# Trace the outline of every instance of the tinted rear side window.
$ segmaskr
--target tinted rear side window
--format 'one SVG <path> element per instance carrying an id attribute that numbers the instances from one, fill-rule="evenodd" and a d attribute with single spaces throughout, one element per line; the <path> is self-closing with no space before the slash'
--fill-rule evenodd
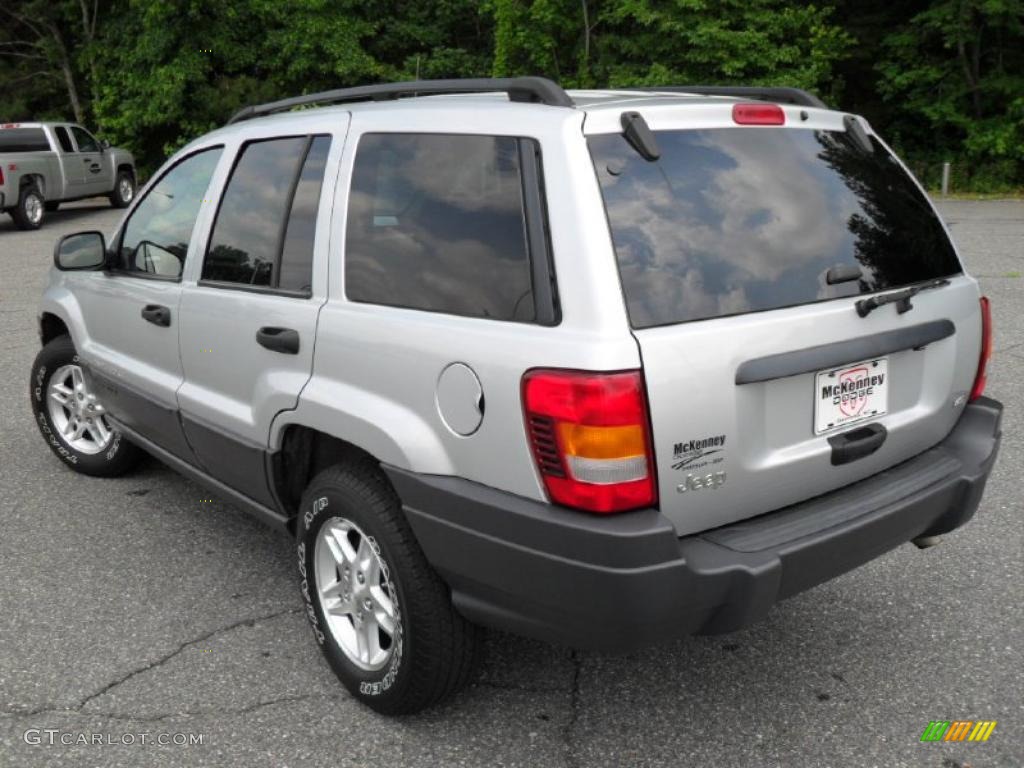
<path id="1" fill-rule="evenodd" d="M 63 127 L 56 127 L 54 130 L 62 149 L 66 153 L 70 153 L 75 152 L 67 129 Z"/>
<path id="2" fill-rule="evenodd" d="M 500 320 L 534 321 L 535 315 L 525 222 L 518 138 L 489 136 L 408 134 L 365 134 L 360 141 L 356 157 L 348 212 L 345 259 L 346 293 L 350 300 Z"/>
<path id="3" fill-rule="evenodd" d="M 50 148 L 49 143 L 42 128 L 9 128 L 0 130 L 0 152 L 5 153 L 28 152 L 48 151 Z"/>
<path id="4" fill-rule="evenodd" d="M 310 287 L 313 239 L 319 196 L 330 138 L 301 136 L 251 142 L 243 148 L 225 190 L 211 235 L 202 273 L 202 280 L 308 292 Z M 284 267 L 282 256 L 287 256 L 288 264 Z"/>
<path id="5" fill-rule="evenodd" d="M 278 284 L 281 289 L 308 292 L 311 288 L 311 282 L 314 236 L 327 157 L 331 142 L 330 136 L 319 136 L 314 138 L 307 155 L 296 187 L 282 250 Z"/>
<path id="6" fill-rule="evenodd" d="M 662 159 L 646 162 L 618 135 L 599 135 L 588 140 L 601 185 L 631 322 L 639 328 L 784 307 L 897 287 L 962 271 L 950 241 L 925 197 L 893 158 L 874 138 L 872 153 L 861 148 L 847 132 L 762 127 L 655 132 Z M 861 280 L 828 286 L 825 273 L 835 265 L 859 265 Z"/>

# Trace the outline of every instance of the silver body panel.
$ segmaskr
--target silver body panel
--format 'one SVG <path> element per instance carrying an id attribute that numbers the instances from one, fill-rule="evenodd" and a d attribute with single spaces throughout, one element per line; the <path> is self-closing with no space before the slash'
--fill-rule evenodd
<path id="1" fill-rule="evenodd" d="M 947 435 L 960 415 L 953 395 L 970 389 L 978 359 L 980 331 L 977 284 L 966 275 L 914 299 L 915 310 L 899 317 L 891 305 L 861 319 L 848 299 L 633 332 L 628 321 L 605 211 L 585 135 L 620 131 L 619 116 L 626 109 L 642 111 L 653 129 L 730 126 L 731 99 L 580 91 L 578 110 L 518 103 L 493 95 L 413 98 L 275 115 L 227 126 L 194 142 L 169 161 L 207 146 L 226 147 L 195 229 L 180 284 L 95 273 L 53 273 L 41 309 L 64 319 L 85 362 L 112 371 L 183 414 L 261 450 L 277 451 L 288 426 L 306 426 L 355 444 L 384 462 L 414 472 L 462 477 L 532 499 L 546 498 L 524 431 L 520 386 L 524 371 L 540 367 L 604 371 L 643 368 L 648 390 L 662 509 L 682 535 L 766 512 L 861 479 L 924 451 Z M 347 202 L 355 154 L 362 134 L 382 131 L 507 135 L 533 138 L 541 148 L 548 221 L 562 316 L 556 327 L 478 319 L 350 302 L 345 297 L 343 264 Z M 333 137 L 317 223 L 312 298 L 305 299 L 202 286 L 197 283 L 214 212 L 239 146 L 251 138 L 329 132 Z M 832 468 L 825 439 L 812 433 L 813 373 L 742 386 L 733 381 L 738 365 L 753 358 L 843 340 L 940 318 L 953 321 L 957 333 L 922 350 L 890 355 L 889 438 L 879 452 L 852 464 Z M 673 445 L 682 440 L 726 433 L 725 484 L 696 493 L 678 494 L 679 472 L 672 469 Z M 437 380 L 453 362 L 472 369 L 486 398 L 480 427 L 465 437 L 447 427 L 438 406 Z M 176 307 L 173 341 L 150 343 L 137 309 L 157 294 Z M 262 324 L 300 328 L 302 351 L 289 361 L 255 345 L 252 334 Z M 793 129 L 842 129 L 842 114 L 818 109 L 784 107 Z"/>

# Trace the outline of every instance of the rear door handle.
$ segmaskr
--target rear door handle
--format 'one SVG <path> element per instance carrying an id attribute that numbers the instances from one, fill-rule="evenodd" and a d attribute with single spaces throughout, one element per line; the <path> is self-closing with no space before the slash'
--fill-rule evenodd
<path id="1" fill-rule="evenodd" d="M 300 340 L 298 332 L 292 329 L 276 327 L 261 327 L 256 334 L 256 340 L 262 346 L 270 350 L 286 354 L 298 354 L 300 347 Z"/>
<path id="2" fill-rule="evenodd" d="M 169 327 L 171 324 L 171 313 L 168 307 L 152 304 L 144 306 L 141 312 L 141 316 L 149 322 L 162 327 Z"/>
<path id="3" fill-rule="evenodd" d="M 874 453 L 885 441 L 887 437 L 887 430 L 882 424 L 874 423 L 828 438 L 828 441 L 832 447 L 831 464 L 835 466 L 849 463 Z"/>

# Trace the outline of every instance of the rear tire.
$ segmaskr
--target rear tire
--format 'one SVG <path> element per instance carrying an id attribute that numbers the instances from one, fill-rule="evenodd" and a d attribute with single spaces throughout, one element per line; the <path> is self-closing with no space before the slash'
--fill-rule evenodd
<path id="1" fill-rule="evenodd" d="M 48 342 L 38 354 L 32 368 L 30 384 L 30 399 L 36 423 L 44 440 L 56 456 L 76 472 L 93 476 L 110 477 L 126 473 L 137 465 L 143 452 L 106 423 L 101 404 L 85 386 L 76 386 L 80 376 L 80 362 L 71 339 L 65 334 Z M 95 426 L 102 418 L 105 432 Z M 60 400 L 66 401 L 68 405 L 60 405 Z M 75 427 L 82 424 L 82 431 Z"/>
<path id="2" fill-rule="evenodd" d="M 112 206 L 116 208 L 124 208 L 128 206 L 134 198 L 136 189 L 134 177 L 131 173 L 122 170 L 118 172 L 113 190 L 109 197 Z"/>
<path id="3" fill-rule="evenodd" d="M 401 509 L 399 499 L 379 468 L 370 460 L 356 464 L 330 467 L 315 476 L 303 495 L 297 527 L 297 545 L 300 586 L 314 635 L 331 667 L 353 696 L 381 714 L 404 714 L 419 711 L 452 696 L 473 678 L 481 657 L 480 630 L 462 617 L 453 607 L 447 587 L 426 560 Z M 361 657 L 361 651 L 369 646 L 373 651 Z M 361 645 L 357 636 L 366 631 Z"/>
<path id="4" fill-rule="evenodd" d="M 45 199 L 35 183 L 21 187 L 17 204 L 10 212 L 17 227 L 22 230 L 35 230 L 41 227 L 45 214 Z"/>

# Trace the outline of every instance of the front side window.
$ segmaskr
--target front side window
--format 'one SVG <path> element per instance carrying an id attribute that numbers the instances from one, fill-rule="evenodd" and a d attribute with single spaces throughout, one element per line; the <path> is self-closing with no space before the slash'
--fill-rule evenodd
<path id="1" fill-rule="evenodd" d="M 300 136 L 250 142 L 242 149 L 225 191 L 211 235 L 202 271 L 202 280 L 306 293 L 310 292 L 314 233 L 330 136 Z"/>
<path id="2" fill-rule="evenodd" d="M 100 148 L 98 143 L 93 136 L 83 129 L 73 125 L 71 129 L 80 152 L 84 153 L 91 152 L 99 152 Z"/>
<path id="3" fill-rule="evenodd" d="M 125 226 L 119 249 L 120 265 L 124 271 L 171 278 L 180 277 L 199 210 L 204 201 L 212 176 L 222 152 L 222 146 L 194 153 L 170 169 L 150 190 L 134 211 Z"/>
<path id="4" fill-rule="evenodd" d="M 349 300 L 474 317 L 531 322 L 535 320 L 519 151 L 522 138 L 493 136 L 424 134 L 366 134 L 361 138 L 356 155 L 348 213 L 345 253 L 346 294 Z"/>

